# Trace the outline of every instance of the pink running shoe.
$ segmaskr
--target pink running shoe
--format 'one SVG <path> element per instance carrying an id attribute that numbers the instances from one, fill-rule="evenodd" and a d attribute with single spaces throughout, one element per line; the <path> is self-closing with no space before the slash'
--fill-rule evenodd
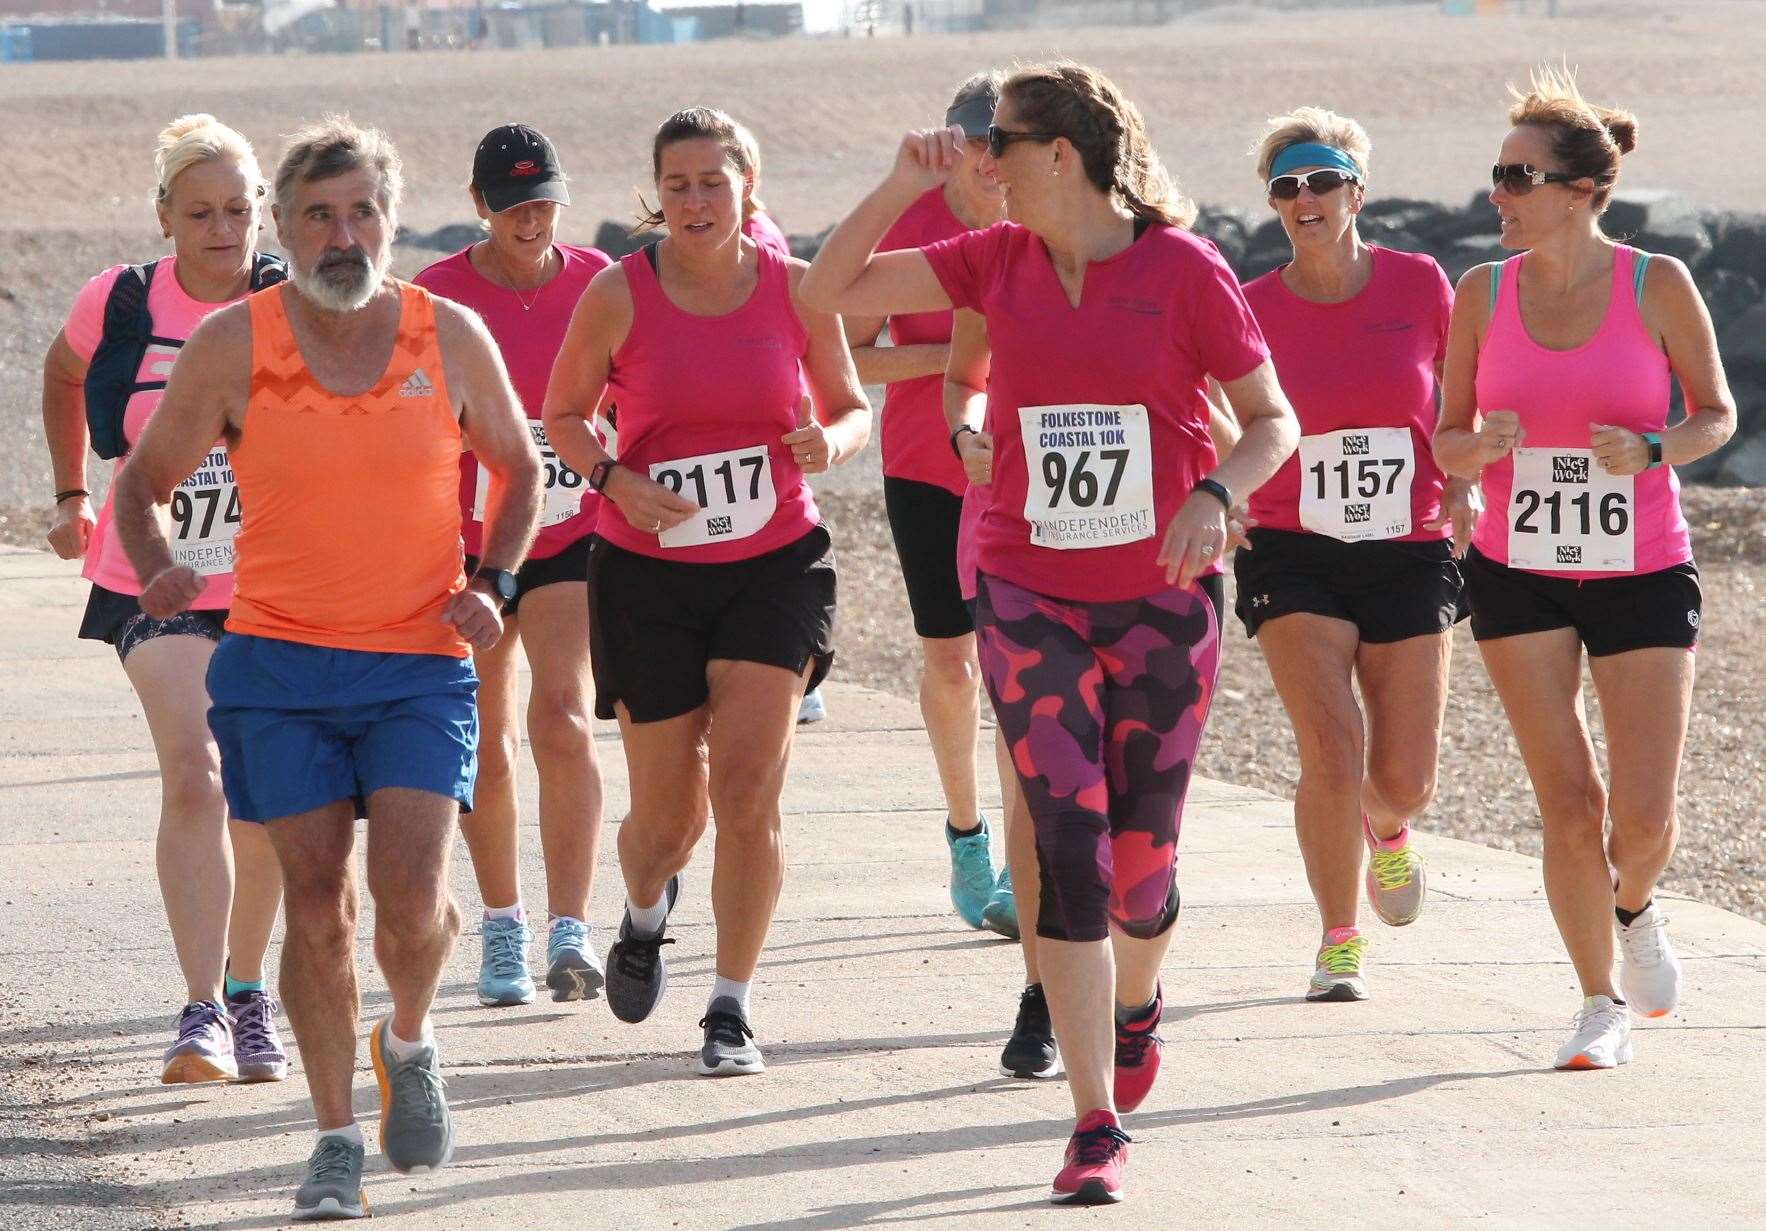
<path id="1" fill-rule="evenodd" d="M 1144 1016 L 1124 1024 L 1118 1021 L 1115 1027 L 1114 1100 L 1119 1113 L 1126 1114 L 1134 1111 L 1140 1106 L 1155 1084 L 1161 1067 L 1163 1039 L 1157 1032 L 1163 1013 L 1162 985 L 1159 985 L 1150 1009 Z"/>
<path id="2" fill-rule="evenodd" d="M 1051 1190 L 1051 1202 L 1058 1204 L 1095 1205 L 1116 1203 L 1122 1200 L 1124 1193 L 1124 1173 L 1131 1138 L 1121 1129 L 1117 1114 L 1098 1108 L 1081 1118 L 1067 1146 L 1064 1166 L 1055 1178 Z"/>

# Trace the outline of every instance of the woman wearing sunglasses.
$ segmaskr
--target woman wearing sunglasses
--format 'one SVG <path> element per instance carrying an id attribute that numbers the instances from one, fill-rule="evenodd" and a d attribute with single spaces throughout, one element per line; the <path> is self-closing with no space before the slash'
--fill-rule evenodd
<path id="1" fill-rule="evenodd" d="M 1181 809 L 1213 690 L 1219 649 L 1220 565 L 1233 491 L 1250 491 L 1269 478 L 1294 447 L 1295 429 L 1255 320 L 1219 252 L 1186 230 L 1194 208 L 1178 194 L 1150 146 L 1138 110 L 1099 72 L 1070 62 L 1023 68 L 1002 85 L 988 150 L 1012 220 L 913 250 L 873 253 L 892 221 L 961 166 L 965 134 L 958 128 L 908 134 L 887 179 L 833 232 L 804 279 L 803 295 L 822 309 L 872 315 L 970 308 L 986 318 L 986 425 L 960 424 L 952 438 L 965 452 L 992 450 L 991 497 L 976 526 L 978 639 L 981 667 L 1033 821 L 1041 887 L 1036 929 L 1043 982 L 1079 1120 L 1050 1194 L 1057 1203 L 1115 1202 L 1122 1197 L 1127 1138 L 1118 1119 L 1149 1094 L 1160 1063 L 1158 970 L 1177 917 L 1175 858 Z M 1245 426 L 1243 440 L 1218 466 L 1205 391 L 1210 376 L 1222 382 Z"/>
<path id="2" fill-rule="evenodd" d="M 1450 473 L 1482 479 L 1489 504 L 1465 563 L 1473 633 L 1511 723 L 1544 820 L 1545 889 L 1585 997 L 1557 1058 L 1559 1069 L 1612 1068 L 1631 1057 L 1628 1010 L 1652 1017 L 1669 1014 L 1678 999 L 1680 968 L 1651 895 L 1675 844 L 1677 782 L 1690 705 L 1702 597 L 1673 467 L 1702 457 L 1730 438 L 1737 418 L 1706 309 L 1683 264 L 1612 242 L 1599 225 L 1637 131 L 1632 115 L 1590 105 L 1567 73 L 1545 69 L 1511 108 L 1490 197 L 1501 219 L 1501 243 L 1523 255 L 1472 270 L 1460 281 L 1452 322 L 1436 457 Z M 1581 706 L 1584 649 L 1602 713 L 1609 764 L 1604 784 Z M 1689 414 L 1668 428 L 1670 381 L 1679 379 Z M 1623 968 L 1613 980 L 1615 915 Z"/>
<path id="3" fill-rule="evenodd" d="M 1429 449 L 1453 295 L 1449 283 L 1432 257 L 1369 246 L 1358 235 L 1357 220 L 1365 199 L 1370 142 L 1360 123 L 1327 110 L 1307 106 L 1271 120 L 1253 152 L 1272 207 L 1293 244 L 1293 261 L 1244 287 L 1302 429 L 1299 450 L 1251 499 L 1249 549 L 1235 553 L 1236 613 L 1261 649 L 1293 727 L 1302 768 L 1295 796 L 1295 825 L 1323 933 L 1306 997 L 1316 1002 L 1366 999 L 1358 914 L 1365 845 L 1367 894 L 1377 916 L 1394 927 L 1415 921 L 1424 902 L 1425 868 L 1410 841 L 1411 825 L 1433 796 L 1448 682 L 1451 625 L 1460 617 L 1462 580 L 1448 532 L 1468 542 L 1473 522 L 1465 481 L 1446 482 Z"/>

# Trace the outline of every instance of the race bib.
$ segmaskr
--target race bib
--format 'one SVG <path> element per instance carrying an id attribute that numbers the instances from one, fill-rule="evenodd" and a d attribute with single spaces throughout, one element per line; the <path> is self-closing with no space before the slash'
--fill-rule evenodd
<path id="1" fill-rule="evenodd" d="M 172 551 L 175 562 L 208 576 L 232 572 L 234 556 L 233 542 L 241 522 L 240 500 L 228 451 L 218 445 L 205 457 L 200 467 L 171 493 Z"/>
<path id="2" fill-rule="evenodd" d="M 529 420 L 528 426 L 542 459 L 544 483 L 544 502 L 539 526 L 542 530 L 562 523 L 578 515 L 586 486 L 584 478 L 561 460 L 549 444 L 543 422 Z M 482 524 L 487 514 L 490 477 L 486 467 L 479 465 L 472 519 Z"/>
<path id="3" fill-rule="evenodd" d="M 1302 436 L 1299 448 L 1301 475 L 1299 515 L 1303 528 L 1347 542 L 1405 537 L 1412 531 L 1411 489 L 1415 466 L 1413 438 L 1409 428 L 1368 428 Z"/>
<path id="4" fill-rule="evenodd" d="M 1509 506 L 1509 564 L 1514 567 L 1540 570 L 1630 572 L 1635 566 L 1635 504 L 1633 476 L 1612 476 L 1596 465 L 1590 449 L 1517 448 L 1513 455 L 1513 480 Z"/>
<path id="5" fill-rule="evenodd" d="M 1087 404 L 1079 405 L 1022 407 L 1019 412 L 1028 481 L 1024 512 L 1033 545 L 1063 550 L 1112 546 L 1147 539 L 1155 534 L 1150 432 L 1147 408 L 1142 405 L 1114 406 Z"/>
<path id="6" fill-rule="evenodd" d="M 699 504 L 700 513 L 659 534 L 660 545 L 669 549 L 744 539 L 758 532 L 769 523 L 778 505 L 767 446 L 757 446 L 651 464 L 648 477 Z"/>

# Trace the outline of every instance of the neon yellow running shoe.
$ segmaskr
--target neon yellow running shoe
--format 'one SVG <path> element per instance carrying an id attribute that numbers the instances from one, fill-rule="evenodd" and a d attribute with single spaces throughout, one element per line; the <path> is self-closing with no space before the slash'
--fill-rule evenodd
<path id="1" fill-rule="evenodd" d="M 1414 922 L 1421 912 L 1424 903 L 1426 887 L 1426 871 L 1420 855 L 1415 851 L 1408 823 L 1393 839 L 1376 839 L 1364 816 L 1364 832 L 1370 846 L 1370 857 L 1365 880 L 1369 901 L 1378 917 L 1389 926 L 1403 926 Z"/>
<path id="2" fill-rule="evenodd" d="M 1315 970 L 1311 978 L 1306 999 L 1313 1002 L 1335 1002 L 1360 1001 L 1368 998 L 1368 992 L 1362 975 L 1362 961 L 1367 942 L 1356 928 L 1342 927 L 1327 932 L 1324 943 L 1318 951 Z"/>

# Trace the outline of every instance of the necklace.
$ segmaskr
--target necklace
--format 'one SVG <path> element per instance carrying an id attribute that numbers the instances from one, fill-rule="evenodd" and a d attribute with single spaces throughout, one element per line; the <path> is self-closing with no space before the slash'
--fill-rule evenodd
<path id="1" fill-rule="evenodd" d="M 494 257 L 496 270 L 507 288 L 516 298 L 524 312 L 531 312 L 549 279 L 546 275 L 550 266 L 552 254 L 549 249 L 541 268 L 541 280 L 532 290 L 531 298 L 524 298 L 521 289 L 515 285 L 515 281 L 509 274 L 503 263 L 503 259 L 493 246 L 487 243 L 486 253 Z"/>

